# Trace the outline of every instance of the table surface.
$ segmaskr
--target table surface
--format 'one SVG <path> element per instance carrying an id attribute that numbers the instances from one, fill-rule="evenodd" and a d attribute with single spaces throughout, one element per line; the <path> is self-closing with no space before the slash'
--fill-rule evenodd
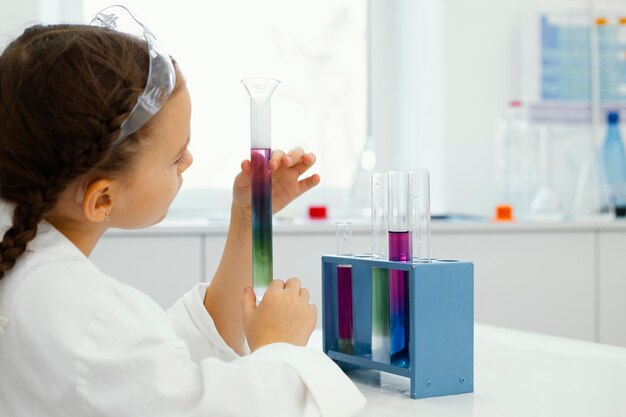
<path id="1" fill-rule="evenodd" d="M 414 400 L 409 396 L 409 379 L 376 371 L 352 371 L 347 374 L 355 383 L 367 399 L 367 405 L 357 416 L 386 417 L 404 416 L 455 417 L 518 417 L 550 416 L 567 417 L 626 417 L 626 348 L 618 347 L 490 326 L 475 324 L 474 393 Z M 309 346 L 321 347 L 322 331 L 317 329 L 311 337 Z"/>

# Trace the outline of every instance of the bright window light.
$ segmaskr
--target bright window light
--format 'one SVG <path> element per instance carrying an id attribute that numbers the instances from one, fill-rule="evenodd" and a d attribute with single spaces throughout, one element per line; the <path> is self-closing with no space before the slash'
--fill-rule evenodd
<path id="1" fill-rule="evenodd" d="M 366 0 L 318 0 L 314 2 L 297 2 L 285 0 L 236 0 L 206 3 L 186 0 L 171 3 L 170 7 L 157 7 L 155 1 L 127 0 L 123 3 L 141 18 L 179 63 L 187 80 L 193 103 L 191 151 L 194 155 L 194 165 L 186 172 L 184 189 L 229 189 L 243 159 L 249 157 L 249 97 L 239 80 L 246 77 L 268 77 L 280 79 L 282 83 L 272 97 L 272 147 L 288 150 L 297 145 L 317 154 L 318 160 L 315 171 L 321 175 L 324 187 L 345 188 L 350 186 L 366 133 Z M 85 22 L 99 10 L 111 4 L 110 0 L 85 0 Z"/>

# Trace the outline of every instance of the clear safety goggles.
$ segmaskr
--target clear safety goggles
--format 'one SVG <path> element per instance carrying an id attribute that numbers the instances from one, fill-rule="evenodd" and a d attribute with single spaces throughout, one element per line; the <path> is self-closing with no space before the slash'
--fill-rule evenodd
<path id="1" fill-rule="evenodd" d="M 145 88 L 126 120 L 121 125 L 119 134 L 112 146 L 117 147 L 123 140 L 143 127 L 161 108 L 170 96 L 176 84 L 176 76 L 173 63 L 169 55 L 159 46 L 153 33 L 134 15 L 126 7 L 119 5 L 114 5 L 104 9 L 97 13 L 90 23 L 92 25 L 126 33 L 146 40 L 149 59 L 149 70 Z M 77 193 L 75 199 L 77 204 L 81 204 L 87 187 L 87 178 L 82 178 L 78 186 Z"/>
<path id="2" fill-rule="evenodd" d="M 89 25 L 102 27 L 130 34 L 146 40 L 149 58 L 149 70 L 145 88 L 128 117 L 121 125 L 120 134 L 113 144 L 113 148 L 118 146 L 123 140 L 143 127 L 161 108 L 173 91 L 176 83 L 176 76 L 174 66 L 170 57 L 159 45 L 153 33 L 134 15 L 126 7 L 119 5 L 114 5 L 104 9 L 97 13 Z"/>

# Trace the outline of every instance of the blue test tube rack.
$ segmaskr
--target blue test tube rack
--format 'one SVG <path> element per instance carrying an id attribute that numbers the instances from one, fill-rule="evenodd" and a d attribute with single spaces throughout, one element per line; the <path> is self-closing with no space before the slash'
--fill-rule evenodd
<path id="1" fill-rule="evenodd" d="M 373 369 L 410 378 L 410 396 L 415 399 L 473 392 L 474 383 L 473 362 L 474 338 L 474 305 L 473 266 L 472 262 L 435 260 L 425 263 L 397 262 L 373 258 L 369 256 L 329 256 L 322 256 L 323 328 L 323 348 L 325 353 L 344 369 Z M 372 268 L 409 271 L 409 362 L 407 367 L 374 361 L 371 357 L 372 311 Z M 338 264 L 352 265 L 354 344 L 354 354 L 348 354 L 339 352 L 338 337 L 338 318 L 337 269 Z"/>

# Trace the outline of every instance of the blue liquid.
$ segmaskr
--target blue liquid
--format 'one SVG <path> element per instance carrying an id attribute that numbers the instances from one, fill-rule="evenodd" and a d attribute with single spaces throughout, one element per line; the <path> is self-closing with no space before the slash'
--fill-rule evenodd
<path id="1" fill-rule="evenodd" d="M 408 273 L 405 271 L 391 270 L 389 279 L 390 291 L 390 339 L 391 359 L 392 363 L 402 366 L 408 366 L 409 322 L 408 279 Z M 407 231 L 394 232 L 390 230 L 389 235 L 389 260 L 394 261 L 409 262 L 412 260 L 411 239 L 411 233 Z"/>

